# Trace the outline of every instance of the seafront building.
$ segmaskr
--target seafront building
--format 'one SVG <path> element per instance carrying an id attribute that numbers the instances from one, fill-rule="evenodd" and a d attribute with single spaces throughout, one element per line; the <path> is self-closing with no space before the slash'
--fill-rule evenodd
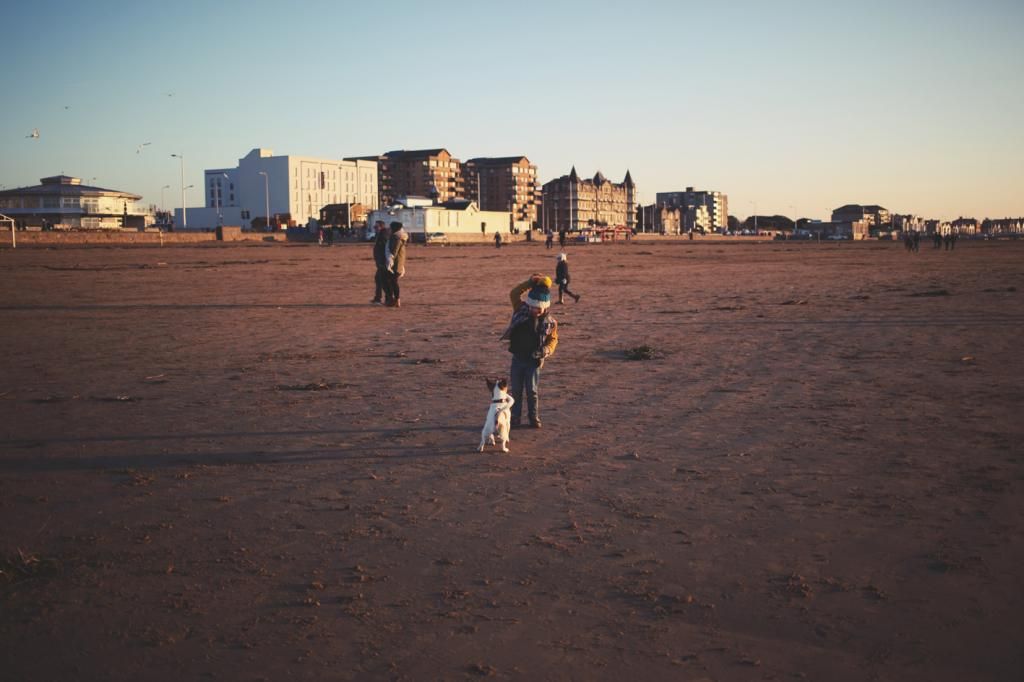
<path id="1" fill-rule="evenodd" d="M 877 205 L 848 204 L 833 210 L 831 217 L 831 222 L 849 222 L 866 221 L 873 227 L 878 227 L 889 224 L 891 219 L 889 210 Z"/>
<path id="2" fill-rule="evenodd" d="M 614 227 L 621 226 L 634 230 L 636 223 L 635 211 L 637 188 L 628 170 L 622 183 L 612 183 L 599 171 L 590 179 L 580 179 L 574 166 L 569 173 L 544 184 L 542 190 L 541 208 L 542 216 L 540 228 L 546 231 L 565 231 L 574 232 L 591 227 Z"/>
<path id="3" fill-rule="evenodd" d="M 348 157 L 348 161 L 375 162 L 377 171 L 379 199 L 376 206 L 386 207 L 395 203 L 398 198 L 405 196 L 427 196 L 443 202 L 464 196 L 461 163 L 444 148 L 420 150 L 394 150 L 378 156 Z"/>
<path id="4" fill-rule="evenodd" d="M 256 148 L 240 159 L 236 167 L 205 169 L 203 178 L 204 205 L 200 208 L 188 208 L 187 227 L 191 229 L 208 229 L 221 225 L 237 225 L 247 229 L 264 229 L 268 223 L 273 227 L 304 226 L 311 220 L 319 220 L 324 207 L 341 204 L 360 204 L 372 210 L 378 207 L 378 175 L 376 163 L 372 161 L 355 161 L 291 155 L 275 156 L 272 150 Z M 183 225 L 181 209 L 175 209 L 175 226 Z"/>
<path id="5" fill-rule="evenodd" d="M 512 213 L 513 226 L 521 230 L 538 228 L 538 207 L 542 198 L 537 176 L 537 169 L 525 155 L 505 157 L 478 157 L 467 160 L 462 166 L 464 198 L 475 200 L 482 211 L 508 211 Z"/>
<path id="6" fill-rule="evenodd" d="M 142 228 L 153 222 L 153 209 L 140 204 L 141 196 L 125 191 L 109 189 L 83 184 L 80 178 L 64 175 L 41 178 L 39 185 L 11 189 L 0 191 L 0 213 L 14 220 L 20 229 L 103 229 Z"/>
<path id="7" fill-rule="evenodd" d="M 371 212 L 367 219 L 368 229 L 380 220 L 386 225 L 398 220 L 414 240 L 421 241 L 428 232 L 441 232 L 458 240 L 458 235 L 489 236 L 496 232 L 507 233 L 510 227 L 512 214 L 507 211 L 481 211 L 474 200 L 454 199 L 439 203 L 431 198 L 419 196 L 398 197 L 392 205 Z"/>
<path id="8" fill-rule="evenodd" d="M 680 221 L 684 232 L 693 231 L 708 232 L 712 231 L 725 232 L 728 228 L 728 196 L 718 191 L 696 190 L 692 187 L 688 187 L 683 191 L 657 192 L 655 202 L 656 206 L 681 209 L 680 214 L 684 218 Z M 705 213 L 707 218 L 702 218 Z M 689 221 L 684 217 L 689 216 Z M 659 213 L 654 211 L 655 216 Z"/>

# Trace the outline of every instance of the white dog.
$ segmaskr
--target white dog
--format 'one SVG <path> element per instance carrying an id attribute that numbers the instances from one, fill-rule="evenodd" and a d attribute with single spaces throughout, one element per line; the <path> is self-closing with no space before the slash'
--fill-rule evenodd
<path id="1" fill-rule="evenodd" d="M 492 380 L 488 378 L 486 382 L 492 396 L 491 402 L 481 435 L 481 439 L 478 451 L 483 451 L 486 443 L 495 444 L 495 435 L 501 442 L 501 448 L 503 452 L 509 452 L 508 448 L 510 424 L 510 409 L 515 401 L 507 392 L 508 384 L 505 378 Z"/>

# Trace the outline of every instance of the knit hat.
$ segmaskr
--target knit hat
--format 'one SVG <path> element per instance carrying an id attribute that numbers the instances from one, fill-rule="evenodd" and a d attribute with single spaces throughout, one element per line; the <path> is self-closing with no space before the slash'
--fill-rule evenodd
<path id="1" fill-rule="evenodd" d="M 550 306 L 550 292 L 551 278 L 545 277 L 533 284 L 525 300 L 526 304 L 534 308 L 545 310 Z"/>

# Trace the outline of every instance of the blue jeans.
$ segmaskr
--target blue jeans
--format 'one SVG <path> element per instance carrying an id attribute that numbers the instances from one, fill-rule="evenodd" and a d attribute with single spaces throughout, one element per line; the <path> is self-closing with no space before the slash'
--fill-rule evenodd
<path id="1" fill-rule="evenodd" d="M 522 395 L 525 388 L 529 420 L 534 421 L 539 418 L 538 410 L 539 406 L 538 390 L 539 388 L 540 370 L 535 360 L 524 361 L 513 356 L 510 371 L 511 395 L 515 402 L 511 409 L 511 416 L 513 423 L 521 420 L 523 402 Z"/>

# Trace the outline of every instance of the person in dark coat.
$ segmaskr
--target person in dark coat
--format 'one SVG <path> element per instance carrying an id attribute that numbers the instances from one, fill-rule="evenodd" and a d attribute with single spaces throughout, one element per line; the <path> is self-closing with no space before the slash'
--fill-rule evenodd
<path id="1" fill-rule="evenodd" d="M 558 285 L 558 304 L 563 304 L 564 293 L 572 297 L 578 304 L 580 296 L 570 291 L 569 286 L 570 279 L 569 268 L 567 261 L 567 255 L 561 252 L 557 258 L 556 274 L 555 280 Z"/>
<path id="2" fill-rule="evenodd" d="M 383 221 L 376 221 L 375 225 L 376 235 L 373 246 L 373 253 L 376 269 L 374 280 L 375 282 L 375 294 L 370 303 L 379 305 L 382 304 L 382 295 L 385 289 L 386 267 L 386 250 L 389 233 L 388 228 L 384 225 Z"/>

